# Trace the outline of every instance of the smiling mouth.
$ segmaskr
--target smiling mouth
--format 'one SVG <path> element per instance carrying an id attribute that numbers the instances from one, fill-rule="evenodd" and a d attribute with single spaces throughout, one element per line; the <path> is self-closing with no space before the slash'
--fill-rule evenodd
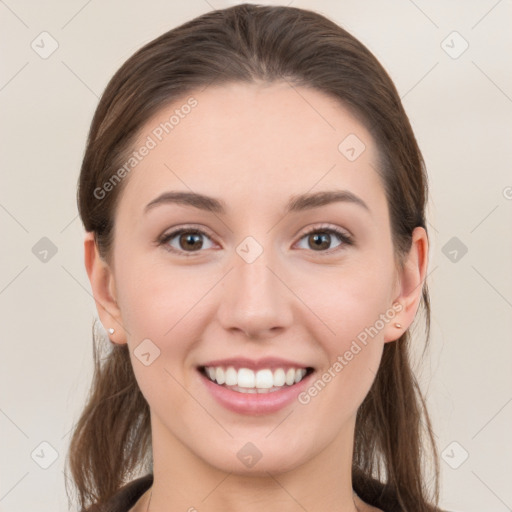
<path id="1" fill-rule="evenodd" d="M 202 375 L 212 382 L 218 385 L 240 393 L 269 393 L 278 391 L 292 387 L 311 374 L 315 370 L 311 367 L 299 368 L 266 368 L 255 371 L 248 368 L 243 368 L 236 369 L 232 366 L 227 367 L 217 366 L 201 366 L 197 368 Z"/>

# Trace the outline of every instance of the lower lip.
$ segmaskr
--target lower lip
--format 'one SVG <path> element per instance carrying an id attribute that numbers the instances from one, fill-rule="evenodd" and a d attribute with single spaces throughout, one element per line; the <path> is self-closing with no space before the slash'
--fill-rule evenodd
<path id="1" fill-rule="evenodd" d="M 285 386 L 282 390 L 265 393 L 243 393 L 235 391 L 215 383 L 199 372 L 200 375 L 206 387 L 213 396 L 223 407 L 236 413 L 248 415 L 260 415 L 272 413 L 280 410 L 291 404 L 304 389 L 307 385 L 314 372 L 304 378 L 298 383 L 291 386 Z"/>

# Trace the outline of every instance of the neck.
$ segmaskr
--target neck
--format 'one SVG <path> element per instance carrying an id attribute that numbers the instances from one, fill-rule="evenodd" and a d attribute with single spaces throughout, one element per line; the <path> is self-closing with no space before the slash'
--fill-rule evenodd
<path id="1" fill-rule="evenodd" d="M 147 497 L 149 512 L 179 510 L 194 512 L 205 510 L 212 512 L 257 512 L 264 510 L 271 512 L 326 512 L 360 512 L 352 488 L 351 472 L 353 441 L 353 423 L 334 442 L 306 462 L 285 470 L 278 470 L 258 464 L 249 472 L 241 472 L 238 464 L 233 470 L 223 471 L 199 458 L 167 431 L 159 430 L 160 425 L 152 417 L 153 441 L 153 467 L 154 483 Z M 259 465 L 261 470 L 254 471 Z"/>
<path id="2" fill-rule="evenodd" d="M 131 512 L 135 512 L 145 510 L 145 512 L 151 512 L 150 509 L 151 502 L 153 491 L 152 487 L 146 492 L 147 498 L 147 506 L 137 508 L 130 511 Z M 360 499 L 354 491 L 353 497 L 353 501 L 356 512 L 363 512 L 358 506 L 363 504 Z M 197 512 L 197 510 L 192 507 L 188 509 L 188 512 Z M 146 501 L 142 502 L 146 504 Z"/>

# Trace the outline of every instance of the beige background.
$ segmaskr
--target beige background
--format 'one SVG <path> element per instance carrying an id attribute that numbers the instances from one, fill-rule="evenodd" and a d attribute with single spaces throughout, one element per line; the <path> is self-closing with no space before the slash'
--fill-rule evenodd
<path id="1" fill-rule="evenodd" d="M 430 234 L 432 242 L 429 279 L 433 308 L 432 348 L 418 374 L 427 397 L 442 458 L 442 507 L 458 512 L 500 512 L 512 509 L 512 371 L 512 272 L 512 171 L 512 65 L 511 1 L 346 0 L 313 2 L 295 0 L 290 5 L 316 9 L 349 30 L 375 53 L 397 85 L 425 158 L 431 183 Z M 0 277 L 0 310 L 2 314 L 0 424 L 0 512 L 67 511 L 63 467 L 70 430 L 79 413 L 88 387 L 92 368 L 91 323 L 96 314 L 82 260 L 82 229 L 75 204 L 75 187 L 87 132 L 98 98 L 113 73 L 137 48 L 169 29 L 208 10 L 233 5 L 219 0 L 121 2 L 0 0 L 0 35 L 3 51 L 0 75 L 1 157 L 0 219 L 2 234 Z M 40 53 L 52 50 L 52 44 L 59 44 L 55 52 L 43 59 Z M 44 236 L 51 240 L 57 252 L 49 252 Z"/>

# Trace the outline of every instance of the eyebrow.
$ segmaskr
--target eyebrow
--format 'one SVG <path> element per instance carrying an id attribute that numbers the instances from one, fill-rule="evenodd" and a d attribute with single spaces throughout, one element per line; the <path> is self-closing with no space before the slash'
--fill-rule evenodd
<path id="1" fill-rule="evenodd" d="M 370 212 L 368 205 L 359 197 L 353 193 L 347 190 L 336 190 L 332 191 L 323 191 L 314 193 L 297 195 L 291 197 L 285 209 L 285 213 L 291 213 L 303 211 L 328 205 L 337 202 L 343 202 L 357 205 Z M 192 192 L 170 191 L 162 194 L 147 204 L 144 211 L 147 212 L 157 206 L 167 204 L 177 204 L 189 206 L 202 210 L 219 214 L 225 214 L 227 209 L 224 201 L 212 197 L 197 193 Z"/>

